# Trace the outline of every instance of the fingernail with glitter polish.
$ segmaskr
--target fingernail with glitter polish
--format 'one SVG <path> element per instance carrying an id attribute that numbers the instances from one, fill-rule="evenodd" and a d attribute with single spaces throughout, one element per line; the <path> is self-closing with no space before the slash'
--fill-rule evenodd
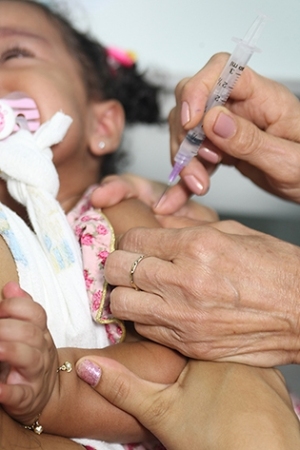
<path id="1" fill-rule="evenodd" d="M 78 363 L 76 367 L 78 377 L 93 387 L 96 387 L 100 380 L 101 376 L 101 368 L 94 363 L 89 360 L 82 360 L 82 361 Z"/>

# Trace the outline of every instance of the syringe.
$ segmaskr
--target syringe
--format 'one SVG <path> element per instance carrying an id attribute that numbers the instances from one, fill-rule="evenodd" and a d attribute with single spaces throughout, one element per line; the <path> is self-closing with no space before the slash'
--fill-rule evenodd
<path id="1" fill-rule="evenodd" d="M 261 13 L 256 19 L 248 31 L 243 39 L 232 38 L 237 44 L 227 63 L 217 81 L 210 95 L 206 104 L 205 111 L 206 112 L 216 105 L 224 105 L 229 97 L 234 86 L 244 69 L 254 51 L 260 51 L 255 45 L 268 18 Z M 205 137 L 201 121 L 198 125 L 188 132 L 181 145 L 174 159 L 175 163 L 168 180 L 171 185 L 182 170 L 198 152 L 199 148 L 204 141 Z"/>

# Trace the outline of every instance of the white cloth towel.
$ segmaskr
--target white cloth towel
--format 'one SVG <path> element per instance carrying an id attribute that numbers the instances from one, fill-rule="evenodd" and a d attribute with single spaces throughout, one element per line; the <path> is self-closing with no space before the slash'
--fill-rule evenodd
<path id="1" fill-rule="evenodd" d="M 33 134 L 26 130 L 21 130 L 0 143 L 0 176 L 6 181 L 10 194 L 19 202 L 26 206 L 33 230 L 28 227 L 23 220 L 7 207 L 0 203 L 0 233 L 7 243 L 16 262 L 21 287 L 31 294 L 34 300 L 40 303 L 47 310 L 48 326 L 57 347 L 72 346 L 91 348 L 96 347 L 103 347 L 109 344 L 104 327 L 96 324 L 90 314 L 83 273 L 79 246 L 67 221 L 65 214 L 55 199 L 59 188 L 59 179 L 52 158 L 51 146 L 60 142 L 64 137 L 72 121 L 71 118 L 61 113 L 56 113 L 52 119 L 44 124 Z M 92 440 L 83 440 L 88 444 L 99 450 L 121 450 L 123 446 L 116 444 L 109 444 Z"/>

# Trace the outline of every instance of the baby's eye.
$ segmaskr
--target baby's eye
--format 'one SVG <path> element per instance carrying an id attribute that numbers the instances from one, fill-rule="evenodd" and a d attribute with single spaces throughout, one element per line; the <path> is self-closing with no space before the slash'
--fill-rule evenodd
<path id="1" fill-rule="evenodd" d="M 1 54 L 0 61 L 3 62 L 10 60 L 10 59 L 28 57 L 32 57 L 34 56 L 31 52 L 26 49 L 25 49 L 17 47 L 7 50 Z"/>

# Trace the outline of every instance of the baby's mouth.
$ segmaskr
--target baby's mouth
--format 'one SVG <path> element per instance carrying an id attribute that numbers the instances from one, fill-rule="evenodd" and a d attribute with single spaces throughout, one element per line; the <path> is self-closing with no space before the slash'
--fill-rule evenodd
<path id="1" fill-rule="evenodd" d="M 32 132 L 36 131 L 40 125 L 40 115 L 35 101 L 22 92 L 13 92 L 0 99 L 0 140 L 4 139 L 21 128 L 26 129 Z"/>

